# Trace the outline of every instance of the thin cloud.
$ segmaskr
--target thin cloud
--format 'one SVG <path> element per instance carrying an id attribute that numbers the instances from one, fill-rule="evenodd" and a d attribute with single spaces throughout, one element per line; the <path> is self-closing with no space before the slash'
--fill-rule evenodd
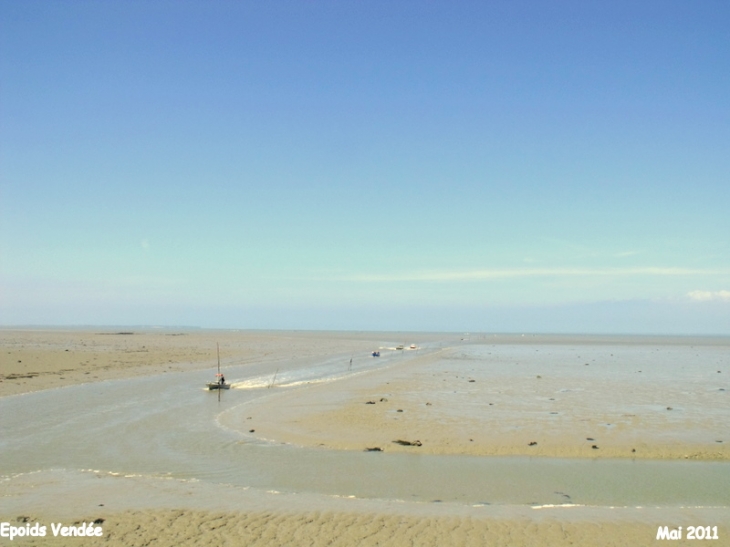
<path id="1" fill-rule="evenodd" d="M 708 291 L 696 290 L 688 293 L 687 296 L 691 299 L 697 301 L 723 301 L 730 302 L 730 291 L 726 290 L 714 291 Z"/>
<path id="2" fill-rule="evenodd" d="M 471 281 L 536 277 L 621 277 L 644 276 L 690 276 L 725 275 L 729 274 L 730 270 L 711 270 L 680 268 L 654 267 L 635 267 L 633 268 L 525 268 L 501 269 L 488 269 L 464 271 L 420 272 L 397 274 L 373 275 L 360 275 L 325 278 L 329 280 L 379 283 L 386 282 L 426 282 Z"/>

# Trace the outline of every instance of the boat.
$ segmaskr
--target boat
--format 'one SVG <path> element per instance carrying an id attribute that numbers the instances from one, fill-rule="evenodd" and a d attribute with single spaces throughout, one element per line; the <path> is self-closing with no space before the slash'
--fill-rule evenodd
<path id="1" fill-rule="evenodd" d="M 230 384 L 226 383 L 223 375 L 220 369 L 220 359 L 219 346 L 217 343 L 217 355 L 218 361 L 216 378 L 218 379 L 214 382 L 210 382 L 206 384 L 208 390 L 213 390 L 230 389 Z"/>
<path id="2" fill-rule="evenodd" d="M 380 352 L 378 351 L 373 351 L 372 353 L 372 357 L 380 357 Z"/>
<path id="3" fill-rule="evenodd" d="M 394 349 L 398 350 L 402 350 L 404 349 L 404 345 L 399 345 Z"/>

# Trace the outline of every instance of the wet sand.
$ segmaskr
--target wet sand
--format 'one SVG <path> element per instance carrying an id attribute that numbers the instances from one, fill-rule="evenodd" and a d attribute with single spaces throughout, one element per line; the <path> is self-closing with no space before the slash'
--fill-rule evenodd
<path id="1" fill-rule="evenodd" d="M 216 367 L 216 343 L 220 344 L 221 361 L 223 366 L 231 363 L 244 364 L 290 359 L 296 357 L 325 357 L 332 354 L 352 351 L 367 352 L 382 340 L 389 341 L 393 336 L 375 334 L 268 331 L 153 330 L 125 329 L 91 331 L 75 329 L 28 329 L 24 330 L 0 329 L 0 396 L 23 393 L 83 383 Z"/>
<path id="2" fill-rule="evenodd" d="M 41 545 L 71 546 L 83 543 L 114 546 L 179 545 L 211 546 L 230 545 L 273 547 L 299 545 L 318 546 L 434 546 L 514 547 L 578 545 L 588 547 L 630 546 L 635 547 L 655 545 L 658 527 L 663 525 L 664 519 L 657 519 L 659 523 L 615 522 L 564 522 L 559 519 L 496 519 L 432 516 L 427 518 L 398 515 L 306 512 L 298 513 L 253 511 L 240 514 L 174 510 L 131 511 L 118 514 L 102 523 L 104 536 L 100 538 L 16 538 L 13 543 L 20 546 Z M 719 538 L 727 537 L 727 528 L 720 526 L 718 530 Z M 672 541 L 673 545 L 693 545 L 696 541 Z M 715 541 L 714 545 L 728 545 Z"/>
<path id="3" fill-rule="evenodd" d="M 718 391 L 728 373 L 726 340 L 705 342 L 699 377 L 694 371 L 680 382 L 634 382 L 636 371 L 623 370 L 613 385 L 607 371 L 585 376 L 600 367 L 580 351 L 580 373 L 567 368 L 553 377 L 540 359 L 524 365 L 519 374 L 502 375 L 504 362 L 481 372 L 473 369 L 472 352 L 452 349 L 462 341 L 455 337 L 440 352 L 410 362 L 334 382 L 278 392 L 249 405 L 257 434 L 272 441 L 357 451 L 377 446 L 387 451 L 455 454 L 728 459 L 725 431 L 728 398 Z M 45 525 L 104 519 L 102 541 L 77 538 L 15 538 L 14 545 L 76 545 L 80 543 L 118 545 L 522 545 L 564 546 L 656 545 L 657 526 L 718 526 L 718 545 L 728 544 L 728 504 L 722 507 L 613 508 L 605 507 L 475 507 L 436 503 L 424 504 L 300 495 L 282 495 L 202 483 L 87 474 L 67 477 L 44 471 L 20 477 L 4 477 L 0 499 L 0 522 L 38 521 Z M 130 333 L 46 330 L 16 331 L 0 330 L 0 396 L 81 383 L 215 367 L 215 342 L 220 342 L 223 365 L 284 361 L 297 357 L 317 358 L 404 343 L 428 344 L 440 338 L 434 335 L 326 333 L 200 332 L 147 331 Z M 503 336 L 501 344 L 547 352 L 546 339 L 525 341 Z M 403 446 L 392 442 L 420 440 L 421 446 Z M 606 346 L 604 338 L 580 347 Z M 660 374 L 643 366 L 641 374 Z M 690 545 L 697 542 L 682 540 L 673 544 Z M 685 339 L 679 348 L 690 347 Z"/>
<path id="4" fill-rule="evenodd" d="M 525 456 L 721 460 L 730 460 L 730 438 L 726 426 L 730 418 L 729 347 L 696 343 L 692 347 L 668 348 L 651 344 L 644 346 L 532 346 L 496 345 L 485 352 L 468 345 L 445 348 L 438 353 L 402 365 L 297 392 L 282 393 L 251 404 L 246 412 L 253 418 L 245 425 L 256 428 L 257 436 L 280 442 L 342 450 L 379 449 L 383 451 L 429 454 L 514 455 Z"/>
<path id="5" fill-rule="evenodd" d="M 68 483 L 60 472 L 45 472 L 10 482 L 5 499 L 0 498 L 0 513 L 7 514 L 8 496 L 14 497 L 18 489 L 35 494 L 16 499 L 9 521 L 14 525 L 39 522 L 52 534 L 50 524 L 59 522 L 67 526 L 96 521 L 103 531 L 102 539 L 49 537 L 41 538 L 15 538 L 13 545 L 78 545 L 82 543 L 119 546 L 234 545 L 272 546 L 406 546 L 560 546 L 579 545 L 588 547 L 621 546 L 643 547 L 657 544 L 656 536 L 659 526 L 683 527 L 686 534 L 687 526 L 717 526 L 718 540 L 713 545 L 728 545 L 727 508 L 546 507 L 540 508 L 505 506 L 466 506 L 454 504 L 407 504 L 386 500 L 348 499 L 303 495 L 256 492 L 202 483 L 87 475 Z M 69 502 L 50 511 L 47 499 L 62 497 Z M 679 545 L 691 545 L 697 542 L 684 540 L 671 543 Z M 130 492 L 137 494 L 133 501 Z"/>

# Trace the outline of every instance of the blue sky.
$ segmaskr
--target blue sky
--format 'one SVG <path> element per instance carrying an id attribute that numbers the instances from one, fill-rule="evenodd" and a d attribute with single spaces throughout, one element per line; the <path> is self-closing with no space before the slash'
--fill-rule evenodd
<path id="1" fill-rule="evenodd" d="M 724 2 L 408 2 L 141 2 L 30 2 L 0 3 L 0 324 L 131 324 L 250 328 L 670 333 L 730 333 L 730 7 Z"/>

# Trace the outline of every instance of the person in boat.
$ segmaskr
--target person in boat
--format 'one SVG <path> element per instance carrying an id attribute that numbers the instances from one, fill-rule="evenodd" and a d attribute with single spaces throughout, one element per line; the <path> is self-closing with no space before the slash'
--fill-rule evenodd
<path id="1" fill-rule="evenodd" d="M 219 382 L 220 385 L 225 385 L 225 379 L 223 375 L 224 374 L 221 374 Z"/>

